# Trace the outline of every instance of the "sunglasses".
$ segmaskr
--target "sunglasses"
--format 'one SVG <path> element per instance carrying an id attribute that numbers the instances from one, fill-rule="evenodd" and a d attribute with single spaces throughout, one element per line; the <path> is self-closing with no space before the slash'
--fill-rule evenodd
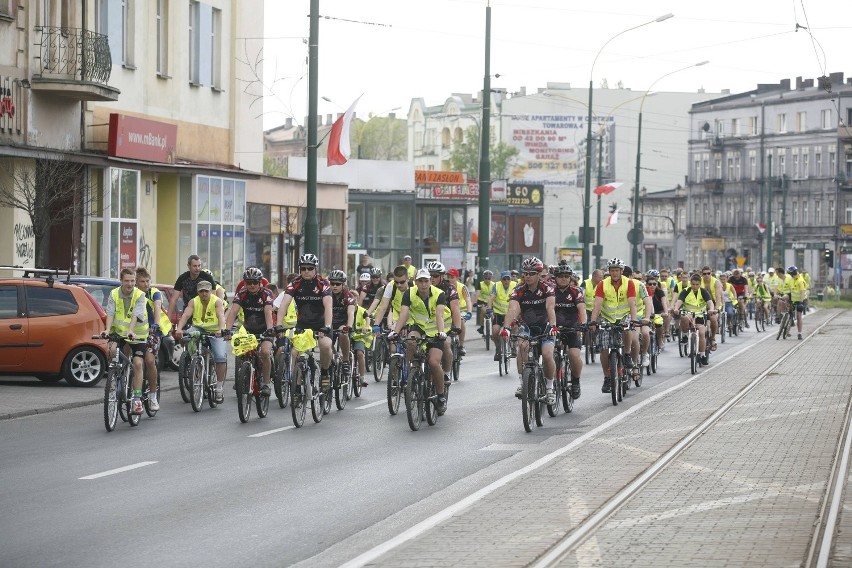
<path id="1" fill-rule="evenodd" d="M 656 282 L 647 282 L 647 285 L 652 286 L 656 286 L 659 284 Z"/>
<path id="2" fill-rule="evenodd" d="M 406 285 L 408 284 L 408 280 L 394 280 L 394 282 L 398 285 Z"/>
<path id="3" fill-rule="evenodd" d="M 345 283 L 341 282 L 333 281 L 329 283 L 333 286 L 341 286 Z"/>
<path id="4" fill-rule="evenodd" d="M 540 275 L 540 273 L 536 271 L 530 271 L 528 272 L 523 272 L 524 276 L 536 276 Z"/>
<path id="5" fill-rule="evenodd" d="M 261 281 L 257 280 L 245 280 L 245 284 L 248 286 L 249 285 L 259 285 Z"/>
<path id="6" fill-rule="evenodd" d="M 702 272 L 702 275 L 707 276 L 711 275 L 713 273 L 709 272 Z"/>
<path id="7" fill-rule="evenodd" d="M 300 271 L 304 272 L 305 271 L 312 271 L 316 270 L 316 267 L 312 266 L 300 266 Z"/>
<path id="8" fill-rule="evenodd" d="M 559 278 L 570 278 L 574 275 L 568 274 L 557 274 L 556 277 Z"/>

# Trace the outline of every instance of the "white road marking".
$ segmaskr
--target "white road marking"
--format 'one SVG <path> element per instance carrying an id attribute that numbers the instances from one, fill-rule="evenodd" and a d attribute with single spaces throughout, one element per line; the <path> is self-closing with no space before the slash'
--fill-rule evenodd
<path id="1" fill-rule="evenodd" d="M 533 447 L 533 444 L 509 444 L 493 443 L 488 446 L 478 449 L 481 451 L 522 451 L 531 447 Z"/>
<path id="2" fill-rule="evenodd" d="M 295 428 L 294 425 L 278 428 L 249 435 L 246 437 L 255 438 L 261 437 Z"/>
<path id="3" fill-rule="evenodd" d="M 89 480 L 96 479 L 128 471 L 150 465 L 158 463 L 157 461 L 146 461 L 130 465 L 82 477 L 78 478 L 80 480 Z"/>
<path id="4" fill-rule="evenodd" d="M 362 406 L 356 407 L 355 410 L 362 410 L 380 405 L 385 404 L 386 404 L 386 400 L 380 400 Z"/>

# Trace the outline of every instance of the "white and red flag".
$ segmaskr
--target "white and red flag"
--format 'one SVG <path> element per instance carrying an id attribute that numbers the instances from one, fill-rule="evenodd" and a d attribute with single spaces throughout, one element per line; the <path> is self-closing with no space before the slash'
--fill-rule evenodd
<path id="1" fill-rule="evenodd" d="M 623 182 L 614 182 L 599 186 L 593 190 L 593 193 L 600 196 L 607 195 L 611 193 L 623 184 Z"/>
<path id="2" fill-rule="evenodd" d="M 616 224 L 618 221 L 619 210 L 616 208 L 608 217 L 606 225 L 608 228 L 608 226 Z"/>
<path id="3" fill-rule="evenodd" d="M 352 104 L 343 115 L 338 118 L 333 124 L 331 129 L 330 134 L 327 152 L 327 166 L 346 164 L 351 154 L 350 135 L 350 130 L 351 122 L 355 107 L 361 97 L 359 96 Z"/>
<path id="4" fill-rule="evenodd" d="M 767 227 L 767 225 L 763 223 L 756 223 L 757 230 L 758 230 L 760 234 L 762 234 L 766 231 Z"/>

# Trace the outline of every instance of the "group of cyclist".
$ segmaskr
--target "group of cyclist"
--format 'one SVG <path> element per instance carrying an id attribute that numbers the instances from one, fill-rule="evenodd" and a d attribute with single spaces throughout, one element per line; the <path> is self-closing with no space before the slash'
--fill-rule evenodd
<path id="1" fill-rule="evenodd" d="M 365 387 L 366 353 L 374 335 L 385 332 L 392 343 L 402 338 L 425 339 L 430 374 L 437 395 L 436 408 L 439 416 L 446 411 L 445 387 L 454 360 L 447 334 L 458 335 L 459 356 L 464 356 L 465 325 L 475 304 L 491 320 L 491 329 L 478 328 L 480 335 L 490 334 L 495 346 L 495 360 L 500 360 L 503 345 L 511 345 L 520 383 L 528 352 L 528 337 L 539 336 L 547 404 L 555 403 L 554 379 L 557 372 L 554 351 L 557 347 L 570 362 L 570 392 L 573 400 L 581 397 L 583 331 L 589 330 L 600 358 L 604 378 L 602 392 L 611 389 L 609 362 L 610 334 L 599 329 L 602 322 L 624 325 L 625 366 L 647 366 L 652 331 L 660 350 L 670 338 L 671 321 L 678 318 L 683 342 L 690 326 L 698 327 L 699 353 L 705 353 L 704 325 L 709 325 L 709 351 L 715 351 L 719 310 L 724 310 L 729 317 L 755 310 L 778 314 L 794 309 L 800 339 L 809 283 L 794 265 L 756 274 L 749 269 L 716 274 L 708 267 L 695 271 L 661 269 L 638 274 L 617 257 L 608 261 L 605 270 L 596 269 L 585 279 L 565 262 L 547 267 L 536 256 L 523 260 L 520 272 L 506 269 L 495 282 L 493 271 L 484 270 L 473 299 L 457 272 L 436 261 L 414 271 L 409 258 L 394 269 L 386 282 L 381 269 L 373 267 L 360 272 L 356 289 L 348 289 L 346 272 L 332 269 L 326 278 L 319 273 L 319 258 L 309 252 L 299 257 L 299 273 L 290 276 L 287 286 L 276 298 L 259 268 L 246 268 L 231 300 L 209 271 L 202 270 L 199 256 L 189 256 L 186 272 L 179 276 L 166 314 L 162 293 L 150 285 L 150 276 L 145 268 L 121 270 L 121 286 L 111 292 L 106 308 L 107 332 L 121 336 L 120 344 L 131 357 L 133 372 L 131 413 L 142 413 L 142 373 L 147 361 L 150 409 L 160 408 L 156 395 L 156 361 L 161 337 L 171 332 L 171 318 L 180 295 L 185 308 L 173 332 L 176 340 L 195 330 L 209 334 L 217 381 L 215 389 L 216 403 L 223 402 L 227 363 L 226 345 L 236 324 L 258 338 L 262 396 L 270 396 L 272 357 L 276 340 L 286 329 L 311 330 L 317 339 L 320 356 L 320 389 L 330 389 L 329 369 L 336 341 L 342 355 L 344 375 L 349 373 L 350 350 L 355 351 L 356 379 Z M 413 357 L 414 341 L 407 342 L 409 360 Z M 503 342 L 503 338 L 516 334 L 515 342 Z"/>

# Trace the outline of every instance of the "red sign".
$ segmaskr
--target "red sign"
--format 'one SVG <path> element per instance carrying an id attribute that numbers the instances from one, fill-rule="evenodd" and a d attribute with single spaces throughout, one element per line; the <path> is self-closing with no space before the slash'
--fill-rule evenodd
<path id="1" fill-rule="evenodd" d="M 119 238 L 119 271 L 126 268 L 135 269 L 137 261 L 137 224 L 133 222 L 122 222 L 119 226 L 120 233 Z"/>
<path id="2" fill-rule="evenodd" d="M 460 172 L 423 170 L 415 170 L 415 184 L 449 184 L 460 185 L 465 183 L 464 178 L 464 174 Z"/>
<path id="3" fill-rule="evenodd" d="M 108 155 L 118 157 L 144 160 L 156 162 L 173 163 L 175 158 L 177 126 L 170 124 L 112 113 L 110 119 L 108 146 Z"/>

